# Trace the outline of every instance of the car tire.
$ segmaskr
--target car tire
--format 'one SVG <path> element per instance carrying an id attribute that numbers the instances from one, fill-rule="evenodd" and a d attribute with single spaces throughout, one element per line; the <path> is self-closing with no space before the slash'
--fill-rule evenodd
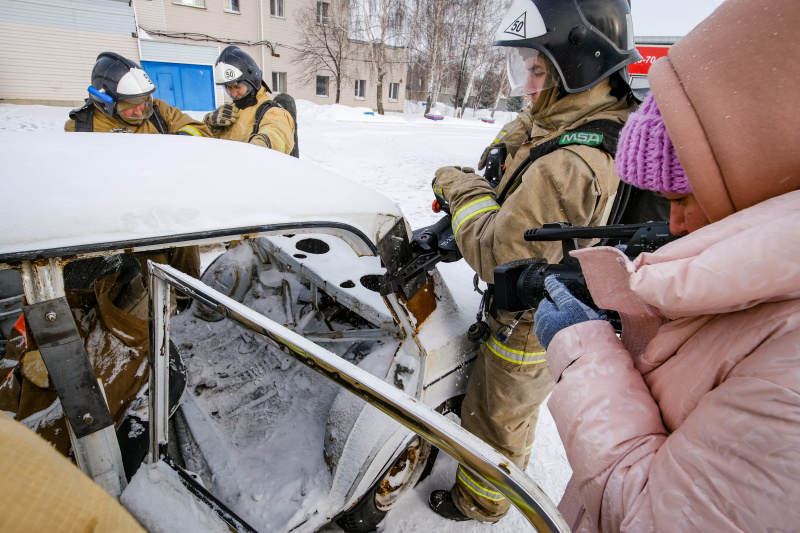
<path id="1" fill-rule="evenodd" d="M 367 533 L 375 531 L 399 496 L 426 478 L 432 471 L 439 450 L 420 437 L 416 437 L 406 449 L 394 460 L 392 464 L 355 505 L 336 520 L 336 524 L 347 533 Z M 398 471 L 402 470 L 402 465 L 408 461 L 409 452 L 415 447 L 419 448 L 419 458 L 425 462 L 414 465 L 412 473 L 404 483 L 390 491 L 392 496 L 387 496 L 386 483 L 390 477 L 396 476 Z M 455 413 L 459 416 L 463 395 L 452 398 L 435 409 L 442 414 Z"/>
<path id="2" fill-rule="evenodd" d="M 355 505 L 336 520 L 336 524 L 348 533 L 366 533 L 374 531 L 400 496 L 415 486 L 426 470 L 431 454 L 435 449 L 432 445 L 417 435 L 409 444 L 405 450 L 399 454 L 383 474 Z"/>

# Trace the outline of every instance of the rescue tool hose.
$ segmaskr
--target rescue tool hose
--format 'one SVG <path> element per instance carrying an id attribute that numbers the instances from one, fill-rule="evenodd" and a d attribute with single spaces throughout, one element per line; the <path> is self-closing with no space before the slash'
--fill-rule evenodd
<path id="1" fill-rule="evenodd" d="M 165 430 L 165 422 L 168 414 L 163 402 L 156 398 L 164 393 L 168 367 L 163 360 L 169 341 L 169 284 L 261 338 L 278 347 L 291 356 L 369 403 L 430 442 L 489 481 L 523 513 L 537 531 L 566 533 L 570 530 L 554 504 L 524 472 L 489 445 L 413 397 L 262 315 L 173 268 L 148 261 L 150 318 L 151 406 L 162 406 L 151 410 L 151 457 L 157 458 L 158 451 L 166 448 L 168 436 Z M 395 312 L 402 307 L 394 294 L 388 294 L 385 299 Z"/>

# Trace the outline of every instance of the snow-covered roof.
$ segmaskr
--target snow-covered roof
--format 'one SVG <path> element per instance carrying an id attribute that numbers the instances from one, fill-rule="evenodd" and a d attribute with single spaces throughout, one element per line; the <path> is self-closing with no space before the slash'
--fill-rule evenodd
<path id="1" fill-rule="evenodd" d="M 397 205 L 381 194 L 304 161 L 246 143 L 182 136 L 0 131 L 0 173 L 3 177 L 3 205 L 0 209 L 0 256 L 19 252 L 81 246 L 209 232 L 224 229 L 322 221 L 349 225 L 360 231 L 375 243 L 402 215 Z"/>

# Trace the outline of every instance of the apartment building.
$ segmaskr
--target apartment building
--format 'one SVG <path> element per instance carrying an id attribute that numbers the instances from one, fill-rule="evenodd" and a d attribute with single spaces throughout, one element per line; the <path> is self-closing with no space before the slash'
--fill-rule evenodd
<path id="1" fill-rule="evenodd" d="M 91 68 L 98 53 L 110 50 L 139 61 L 158 87 L 156 96 L 185 110 L 207 110 L 222 104 L 228 97 L 222 89 L 214 84 L 213 66 L 220 51 L 229 44 L 236 44 L 249 53 L 261 67 L 266 83 L 276 92 L 287 92 L 296 98 L 323 104 L 335 103 L 335 82 L 328 72 L 305 73 L 298 58 L 300 12 L 305 9 L 315 10 L 320 24 L 325 23 L 331 0 L 0 0 L 0 68 L 5 73 L 17 73 L 0 77 L 0 102 L 76 105 L 85 98 Z M 377 83 L 372 65 L 366 60 L 367 48 L 365 43 L 356 43 L 349 77 L 341 87 L 340 104 L 377 109 Z M 403 48 L 389 49 L 390 63 L 383 85 L 383 104 L 386 111 L 402 111 L 405 94 Z"/>

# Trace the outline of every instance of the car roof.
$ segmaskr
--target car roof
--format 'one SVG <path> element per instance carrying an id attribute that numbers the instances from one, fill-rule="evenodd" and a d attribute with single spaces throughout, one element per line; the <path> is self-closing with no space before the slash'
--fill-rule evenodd
<path id="1" fill-rule="evenodd" d="M 377 242 L 403 216 L 398 206 L 383 195 L 308 162 L 246 143 L 171 135 L 126 135 L 102 133 L 32 132 L 0 132 L 0 173 L 3 178 L 3 206 L 0 210 L 0 261 L 23 257 L 52 257 L 82 250 L 113 249 L 113 243 L 164 244 L 179 236 L 220 235 L 231 229 L 303 226 L 324 223 L 351 228 L 363 234 L 362 240 Z"/>

